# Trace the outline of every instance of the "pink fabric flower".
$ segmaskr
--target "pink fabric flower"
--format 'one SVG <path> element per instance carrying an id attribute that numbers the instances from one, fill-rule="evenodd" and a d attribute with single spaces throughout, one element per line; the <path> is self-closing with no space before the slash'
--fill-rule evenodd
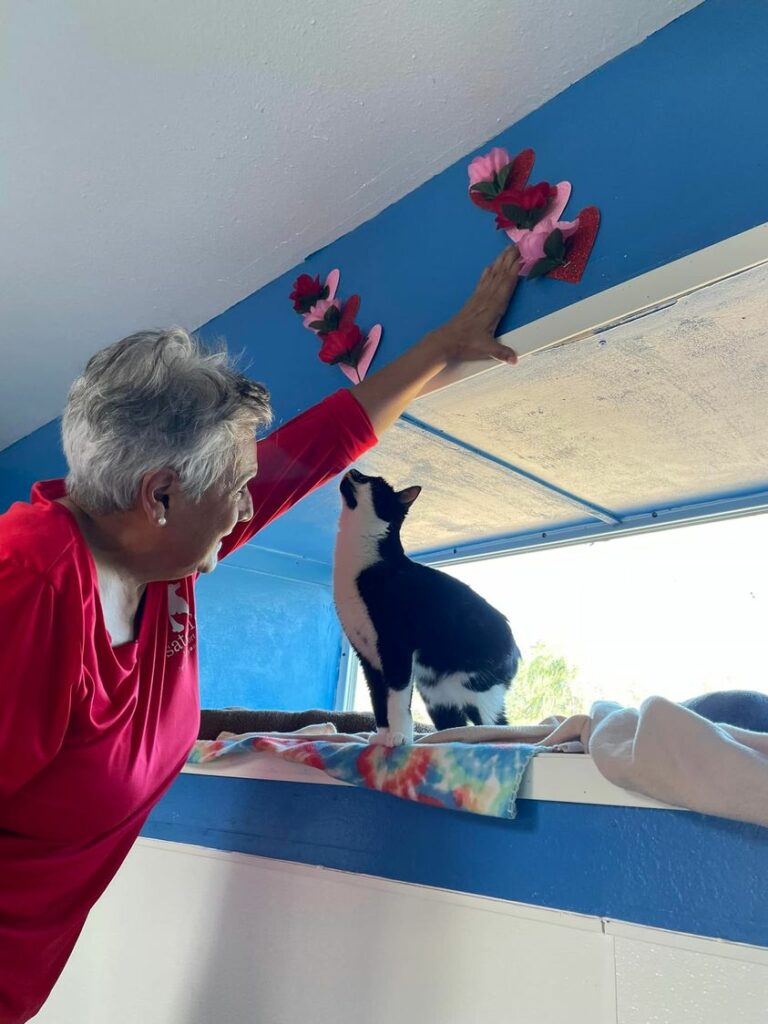
<path id="1" fill-rule="evenodd" d="M 333 306 L 340 310 L 341 304 L 338 299 L 321 299 L 313 305 L 307 313 L 303 317 L 303 326 L 311 330 L 310 324 L 316 321 L 322 320 L 327 310 Z"/>
<path id="2" fill-rule="evenodd" d="M 559 182 L 555 188 L 556 194 L 552 200 L 547 212 L 546 216 L 543 221 L 550 220 L 553 224 L 561 217 L 570 198 L 571 192 L 571 184 L 568 182 Z M 512 227 L 507 229 L 505 233 L 513 242 L 518 243 L 521 237 L 530 229 Z M 538 225 L 533 226 L 537 229 Z"/>
<path id="3" fill-rule="evenodd" d="M 520 276 L 526 276 L 536 263 L 545 256 L 544 243 L 551 232 L 556 229 L 560 230 L 565 240 L 571 237 L 579 227 L 579 219 L 570 222 L 562 221 L 556 221 L 552 215 L 543 219 L 531 230 L 521 234 L 517 243 L 522 262 L 520 272 Z"/>
<path id="4" fill-rule="evenodd" d="M 468 169 L 470 186 L 483 181 L 492 181 L 495 174 L 511 162 L 511 158 L 506 150 L 496 147 L 486 154 L 472 159 Z"/>

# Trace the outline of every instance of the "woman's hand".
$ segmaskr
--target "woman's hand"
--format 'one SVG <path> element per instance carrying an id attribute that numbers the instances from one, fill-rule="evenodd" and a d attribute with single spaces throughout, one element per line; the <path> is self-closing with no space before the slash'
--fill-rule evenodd
<path id="1" fill-rule="evenodd" d="M 517 284 L 521 260 L 516 246 L 511 245 L 493 263 L 485 269 L 474 292 L 459 312 L 447 324 L 433 332 L 424 339 L 424 343 L 429 344 L 445 358 L 445 364 L 494 358 L 511 364 L 517 363 L 517 357 L 512 349 L 495 340 L 495 331 L 508 306 Z"/>
<path id="2" fill-rule="evenodd" d="M 516 363 L 517 357 L 513 350 L 503 345 L 494 338 L 495 331 L 508 306 L 518 280 L 520 259 L 516 246 L 510 246 L 484 271 L 473 294 L 458 313 L 442 327 L 432 332 L 397 359 L 356 386 L 352 392 L 367 413 L 377 436 L 395 421 L 430 380 L 448 366 L 460 362 L 494 359 L 511 364 Z"/>

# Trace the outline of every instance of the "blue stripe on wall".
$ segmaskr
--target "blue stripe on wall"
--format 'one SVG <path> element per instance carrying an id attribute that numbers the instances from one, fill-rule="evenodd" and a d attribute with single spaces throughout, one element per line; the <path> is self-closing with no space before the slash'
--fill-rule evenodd
<path id="1" fill-rule="evenodd" d="M 340 787 L 181 775 L 152 814 L 142 834 L 154 838 L 305 863 L 730 940 L 768 946 L 768 887 L 764 878 L 768 854 L 768 829 L 682 812 L 520 800 L 517 819 L 511 822 L 430 808 L 366 790 Z"/>

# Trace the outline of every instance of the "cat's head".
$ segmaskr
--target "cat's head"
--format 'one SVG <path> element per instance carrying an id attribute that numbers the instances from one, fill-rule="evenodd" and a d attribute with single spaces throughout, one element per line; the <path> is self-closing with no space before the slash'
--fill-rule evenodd
<path id="1" fill-rule="evenodd" d="M 411 486 L 397 492 L 384 478 L 367 476 L 352 468 L 344 476 L 340 485 L 342 500 L 342 525 L 343 529 L 356 530 L 371 537 L 383 537 L 390 533 L 398 532 L 411 506 L 421 492 L 421 486 Z"/>

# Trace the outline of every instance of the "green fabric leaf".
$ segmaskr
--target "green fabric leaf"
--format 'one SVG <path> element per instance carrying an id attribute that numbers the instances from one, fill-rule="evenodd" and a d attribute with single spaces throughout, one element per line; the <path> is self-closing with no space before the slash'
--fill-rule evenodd
<path id="1" fill-rule="evenodd" d="M 321 334 L 328 333 L 331 328 L 327 324 L 325 320 L 316 321 L 318 320 L 310 322 L 309 327 L 314 330 Z"/>
<path id="2" fill-rule="evenodd" d="M 559 264 L 564 260 L 565 252 L 565 245 L 563 235 L 561 229 L 555 228 L 548 236 L 544 244 L 544 253 L 550 259 L 555 261 Z"/>
<path id="3" fill-rule="evenodd" d="M 331 306 L 326 311 L 324 315 L 324 321 L 326 325 L 326 330 L 335 330 L 339 324 L 341 316 L 341 312 L 339 308 L 335 306 Z"/>
<path id="4" fill-rule="evenodd" d="M 561 263 L 548 258 L 542 258 L 534 265 L 528 275 L 528 279 L 532 279 L 543 276 L 560 264 Z"/>
<path id="5" fill-rule="evenodd" d="M 512 164 L 511 163 L 504 166 L 496 175 L 499 191 L 503 191 L 506 186 L 508 178 L 512 168 Z"/>
<path id="6" fill-rule="evenodd" d="M 350 365 L 356 367 L 361 357 L 367 338 L 363 338 L 348 354 L 350 361 Z"/>
<path id="7" fill-rule="evenodd" d="M 502 212 L 504 216 L 518 227 L 523 228 L 530 226 L 526 222 L 529 213 L 521 207 L 514 204 L 504 204 L 502 207 Z"/>
<path id="8" fill-rule="evenodd" d="M 527 211 L 528 217 L 528 225 L 529 229 L 534 227 L 545 215 L 551 203 L 547 203 L 545 206 Z"/>
<path id="9" fill-rule="evenodd" d="M 482 181 L 471 186 L 470 191 L 478 192 L 488 199 L 494 198 L 497 194 L 498 190 L 493 182 Z"/>

